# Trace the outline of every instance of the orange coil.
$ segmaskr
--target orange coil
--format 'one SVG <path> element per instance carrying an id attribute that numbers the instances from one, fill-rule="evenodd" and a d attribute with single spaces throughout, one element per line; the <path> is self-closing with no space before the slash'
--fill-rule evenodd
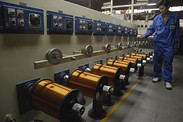
<path id="1" fill-rule="evenodd" d="M 142 56 L 136 56 L 138 55 L 132 56 L 132 54 L 130 58 L 133 58 L 138 59 L 138 62 L 142 62 L 143 58 Z"/>
<path id="2" fill-rule="evenodd" d="M 131 53 L 131 55 L 138 56 L 140 56 L 144 58 L 145 60 L 147 58 L 147 54 L 141 53 Z"/>
<path id="3" fill-rule="evenodd" d="M 131 64 L 130 62 L 125 62 L 117 60 L 109 59 L 106 64 L 110 66 L 121 67 L 122 69 L 122 74 L 125 75 L 129 75 Z"/>
<path id="4" fill-rule="evenodd" d="M 83 93 L 87 96 L 92 98 L 96 98 L 96 94 L 98 91 L 101 95 L 102 93 L 102 89 L 104 85 L 108 85 L 108 81 L 107 77 L 103 76 L 96 75 L 88 72 L 84 72 L 80 70 L 76 70 L 71 74 L 69 83 L 69 87 L 74 88 L 76 88 L 82 91 L 82 93 Z"/>
<path id="5" fill-rule="evenodd" d="M 124 56 L 130 58 L 132 56 L 129 54 L 127 54 Z"/>
<path id="6" fill-rule="evenodd" d="M 110 84 L 114 84 L 115 81 L 119 80 L 119 76 L 121 75 L 122 71 L 122 69 L 118 67 L 104 65 L 102 64 L 95 64 L 91 70 L 91 73 L 103 76 L 106 76 L 108 79 L 110 83 Z"/>
<path id="7" fill-rule="evenodd" d="M 118 57 L 117 61 L 118 60 L 120 60 L 126 62 L 131 62 L 133 64 L 131 65 L 136 65 L 137 63 L 137 59 L 125 57 L 120 57 L 122 56 Z"/>
<path id="8" fill-rule="evenodd" d="M 34 109 L 40 110 L 48 114 L 49 115 L 61 120 L 62 119 L 64 118 L 64 113 L 67 115 L 71 108 L 68 107 L 72 106 L 68 104 L 73 100 L 78 100 L 79 102 L 79 97 L 81 97 L 82 93 L 77 90 L 71 89 L 53 82 L 53 81 L 47 79 L 39 81 L 34 87 L 33 87 L 30 99 L 31 99 L 31 103 Z"/>

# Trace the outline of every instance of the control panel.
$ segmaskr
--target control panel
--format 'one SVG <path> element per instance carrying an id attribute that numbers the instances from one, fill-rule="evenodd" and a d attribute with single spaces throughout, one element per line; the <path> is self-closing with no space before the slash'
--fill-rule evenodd
<path id="1" fill-rule="evenodd" d="M 111 23 L 107 23 L 106 35 L 110 36 L 114 36 L 116 33 L 116 25 Z"/>
<path id="2" fill-rule="evenodd" d="M 121 25 L 116 25 L 116 35 L 118 36 L 122 36 L 123 32 L 123 29 Z"/>
<path id="3" fill-rule="evenodd" d="M 75 34 L 88 34 L 88 35 L 92 34 L 93 26 L 93 24 L 92 19 L 90 19 L 82 17 L 77 17 L 76 15 L 75 20 Z"/>
<path id="4" fill-rule="evenodd" d="M 125 36 L 129 36 L 129 28 L 128 27 L 124 27 L 124 31 L 123 35 Z"/>
<path id="5" fill-rule="evenodd" d="M 138 34 L 138 29 L 133 29 L 133 35 L 135 38 Z"/>
<path id="6" fill-rule="evenodd" d="M 133 36 L 134 32 L 133 34 L 134 30 L 133 28 L 129 28 L 129 36 Z"/>
<path id="7" fill-rule="evenodd" d="M 64 13 L 55 12 L 47 11 L 47 33 L 50 34 L 73 34 L 73 17 L 72 15 L 62 14 Z"/>
<path id="8" fill-rule="evenodd" d="M 94 21 L 93 26 L 94 24 L 93 31 L 93 35 L 105 35 L 106 33 L 106 23 L 104 22 L 99 21 L 95 20 Z"/>
<path id="9" fill-rule="evenodd" d="M 25 6 L 12 4 L 3 2 L 0 2 L 0 32 L 3 33 L 18 33 L 22 34 L 24 33 L 39 34 L 43 34 L 44 32 L 44 25 L 43 14 L 43 10 L 29 7 Z"/>

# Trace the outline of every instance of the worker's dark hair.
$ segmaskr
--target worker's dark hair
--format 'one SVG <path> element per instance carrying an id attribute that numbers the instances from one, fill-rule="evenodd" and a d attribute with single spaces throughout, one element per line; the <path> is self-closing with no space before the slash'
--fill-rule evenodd
<path id="1" fill-rule="evenodd" d="M 162 6 L 160 5 L 164 5 L 167 9 L 168 8 L 170 7 L 170 3 L 169 0 L 159 0 L 158 4 L 157 2 L 157 7 Z"/>

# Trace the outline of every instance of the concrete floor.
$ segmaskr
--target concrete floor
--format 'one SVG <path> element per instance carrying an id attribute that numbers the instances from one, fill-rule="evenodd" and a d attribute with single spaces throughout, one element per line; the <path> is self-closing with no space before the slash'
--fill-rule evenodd
<path id="1" fill-rule="evenodd" d="M 130 80 L 130 84 L 128 87 L 133 91 L 125 91 L 125 95 L 124 95 L 120 98 L 116 98 L 116 101 L 114 105 L 110 107 L 104 107 L 107 113 L 107 117 L 102 120 L 94 120 L 88 117 L 87 111 L 91 108 L 91 104 L 86 107 L 86 111 L 83 116 L 83 117 L 86 121 L 87 122 L 100 122 L 98 121 L 105 122 L 183 122 L 183 81 L 182 83 L 183 75 L 183 66 L 181 62 L 182 60 L 183 62 L 183 56 L 178 55 L 174 57 L 173 68 L 174 66 L 173 77 L 175 82 L 173 88 L 173 90 L 167 90 L 164 85 L 163 81 L 156 83 L 152 83 L 153 73 L 153 66 L 152 64 L 148 64 L 145 69 L 145 77 L 142 78 L 144 79 L 138 80 L 138 77 L 134 74 L 130 77 L 129 82 Z M 134 89 L 131 87 L 135 87 Z"/>

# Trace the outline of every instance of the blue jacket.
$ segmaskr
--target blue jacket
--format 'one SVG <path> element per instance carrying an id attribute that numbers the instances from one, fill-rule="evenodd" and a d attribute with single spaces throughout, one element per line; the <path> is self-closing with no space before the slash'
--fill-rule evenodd
<path id="1" fill-rule="evenodd" d="M 160 14 L 154 18 L 152 25 L 148 28 L 144 36 L 147 37 L 154 34 L 154 38 L 153 39 L 156 45 L 164 47 L 168 47 L 173 45 L 176 44 L 179 38 L 180 26 L 179 21 L 179 17 L 174 13 L 170 12 L 170 15 L 169 16 L 166 24 L 164 24 L 164 19 L 162 14 Z"/>

